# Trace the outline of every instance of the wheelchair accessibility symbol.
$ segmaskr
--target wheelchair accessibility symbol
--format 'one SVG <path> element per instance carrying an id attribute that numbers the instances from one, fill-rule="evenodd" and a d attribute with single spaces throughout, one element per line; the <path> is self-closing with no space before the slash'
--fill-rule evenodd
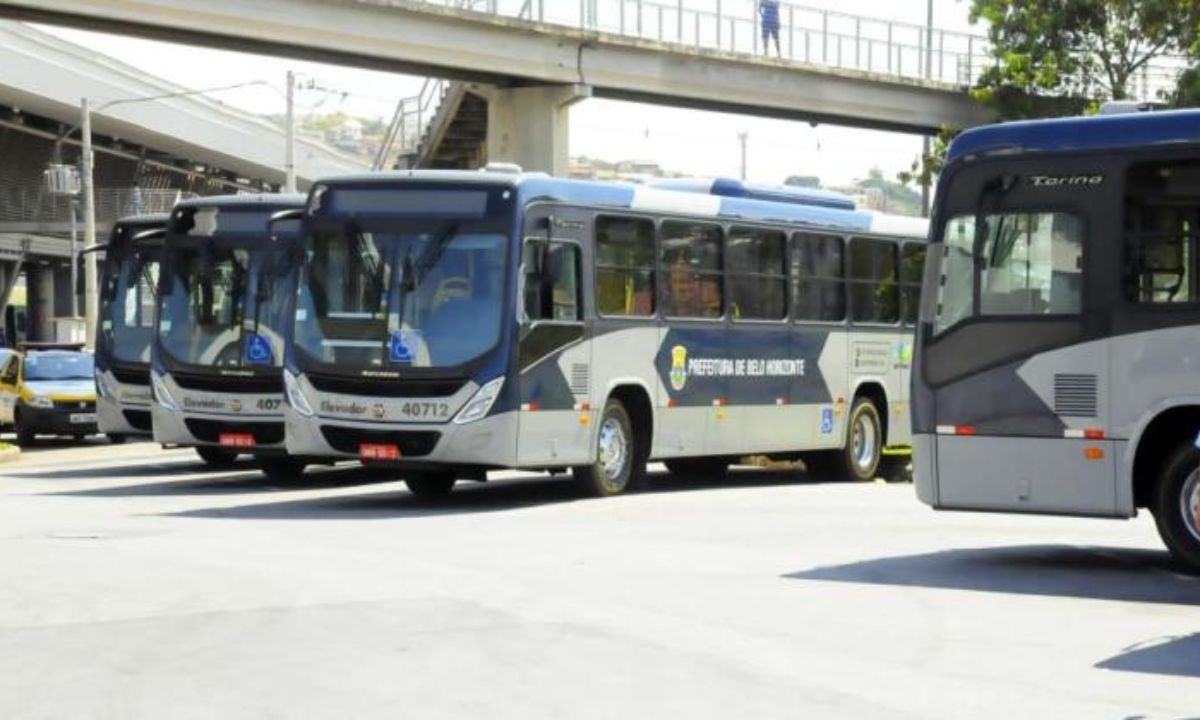
<path id="1" fill-rule="evenodd" d="M 416 334 L 410 331 L 401 331 L 392 331 L 389 338 L 389 358 L 391 362 L 411 364 L 414 362 L 414 346 L 417 340 Z"/>
<path id="2" fill-rule="evenodd" d="M 256 333 L 248 336 L 245 346 L 245 360 L 248 364 L 257 365 L 269 365 L 273 364 L 273 353 L 269 341 L 262 335 Z"/>
<path id="3" fill-rule="evenodd" d="M 820 432 L 825 435 L 832 434 L 834 427 L 834 414 L 832 408 L 826 408 L 822 410 Z"/>

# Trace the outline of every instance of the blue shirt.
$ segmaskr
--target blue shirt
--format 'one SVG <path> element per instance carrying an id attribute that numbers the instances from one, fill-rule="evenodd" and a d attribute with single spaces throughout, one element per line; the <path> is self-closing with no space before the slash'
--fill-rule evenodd
<path id="1" fill-rule="evenodd" d="M 780 26 L 780 9 L 778 0 L 762 0 L 759 8 L 762 21 L 762 26 L 764 30 L 777 30 Z"/>

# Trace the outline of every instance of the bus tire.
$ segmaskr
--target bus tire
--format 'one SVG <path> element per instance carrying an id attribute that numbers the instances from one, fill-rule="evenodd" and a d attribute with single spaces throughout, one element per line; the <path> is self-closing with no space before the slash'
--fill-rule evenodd
<path id="1" fill-rule="evenodd" d="M 601 415 L 596 436 L 595 460 L 592 464 L 574 468 L 573 473 L 576 484 L 584 495 L 594 497 L 607 497 L 638 489 L 645 475 L 644 456 L 633 431 L 633 426 L 629 415 L 621 400 L 609 399 Z"/>
<path id="2" fill-rule="evenodd" d="M 195 451 L 202 461 L 211 468 L 216 469 L 228 469 L 234 466 L 237 458 L 237 454 L 227 450 L 218 447 L 206 446 L 196 446 Z"/>
<path id="3" fill-rule="evenodd" d="M 109 434 L 106 436 L 110 444 L 116 445 L 120 445 L 125 444 L 128 440 L 128 436 L 119 434 Z"/>
<path id="4" fill-rule="evenodd" d="M 717 480 L 725 478 L 731 463 L 728 459 L 720 457 L 700 457 L 698 458 L 680 458 L 664 461 L 664 464 L 669 472 L 684 479 Z"/>
<path id="5" fill-rule="evenodd" d="M 262 458 L 257 462 L 263 475 L 272 482 L 293 482 L 299 479 L 304 473 L 307 463 L 297 458 L 288 456 Z"/>
<path id="6" fill-rule="evenodd" d="M 869 481 L 875 478 L 881 462 L 884 439 L 879 411 L 871 400 L 864 397 L 856 398 L 851 410 L 847 426 L 845 446 L 832 460 L 831 469 L 835 478 L 848 481 Z"/>
<path id="7" fill-rule="evenodd" d="M 425 501 L 431 501 L 443 499 L 450 495 L 458 479 L 451 473 L 441 472 L 428 472 L 426 473 L 411 473 L 405 476 L 404 481 L 410 493 L 420 500 Z"/>
<path id="8" fill-rule="evenodd" d="M 1200 453 L 1189 443 L 1178 448 L 1164 465 L 1157 482 L 1151 508 L 1160 536 L 1176 561 L 1192 572 L 1200 573 Z"/>
<path id="9" fill-rule="evenodd" d="M 31 447 L 35 444 L 36 438 L 36 434 L 32 429 L 22 422 L 21 416 L 18 412 L 14 419 L 14 429 L 16 437 L 16 443 L 18 447 L 25 448 Z"/>

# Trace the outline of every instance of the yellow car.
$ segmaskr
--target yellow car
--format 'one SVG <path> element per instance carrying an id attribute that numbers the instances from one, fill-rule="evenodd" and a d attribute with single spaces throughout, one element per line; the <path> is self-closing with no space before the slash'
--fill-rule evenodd
<path id="1" fill-rule="evenodd" d="M 96 398 L 93 357 L 78 345 L 28 344 L 9 356 L 0 369 L 0 423 L 14 427 L 18 445 L 25 447 L 32 445 L 37 435 L 72 436 L 78 438 L 97 433 Z"/>

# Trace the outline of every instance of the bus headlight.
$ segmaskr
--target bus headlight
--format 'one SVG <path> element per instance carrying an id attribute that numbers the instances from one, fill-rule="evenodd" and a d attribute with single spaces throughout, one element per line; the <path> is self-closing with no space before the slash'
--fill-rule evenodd
<path id="1" fill-rule="evenodd" d="M 487 415 L 497 398 L 504 383 L 504 377 L 499 377 L 483 385 L 452 421 L 457 424 L 465 424 L 481 419 Z"/>
<path id="2" fill-rule="evenodd" d="M 94 374 L 97 392 L 100 397 L 107 399 L 117 397 L 116 389 L 108 378 L 103 372 L 96 370 Z"/>
<path id="3" fill-rule="evenodd" d="M 157 371 L 151 370 L 151 381 L 153 396 L 160 406 L 169 411 L 177 411 L 178 407 L 166 386 L 162 378 Z"/>
<path id="4" fill-rule="evenodd" d="M 306 417 L 311 417 L 316 414 L 300 386 L 298 379 L 288 370 L 284 369 L 283 373 L 286 395 L 289 404 L 293 410 Z"/>
<path id="5" fill-rule="evenodd" d="M 52 400 L 48 397 L 34 393 L 30 393 L 25 400 L 25 404 L 31 407 L 42 408 L 53 408 L 54 404 Z"/>

